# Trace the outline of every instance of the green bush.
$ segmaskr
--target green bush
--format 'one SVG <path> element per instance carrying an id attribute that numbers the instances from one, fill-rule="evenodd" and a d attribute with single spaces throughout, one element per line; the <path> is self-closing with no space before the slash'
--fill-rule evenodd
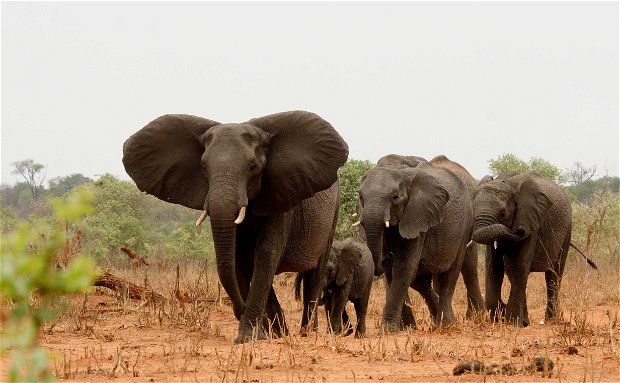
<path id="1" fill-rule="evenodd" d="M 604 188 L 596 191 L 588 202 L 580 202 L 576 199 L 572 202 L 573 218 L 573 222 L 572 241 L 589 255 L 593 257 L 595 261 L 609 261 L 617 268 L 620 256 L 620 202 L 619 195 L 613 192 L 608 188 Z"/>
<path id="2" fill-rule="evenodd" d="M 349 160 L 340 168 L 338 172 L 340 187 L 340 198 L 338 222 L 336 228 L 335 239 L 340 240 L 350 237 L 360 239 L 358 228 L 352 228 L 351 225 L 360 218 L 351 217 L 356 212 L 358 196 L 361 178 L 365 172 L 373 168 L 374 164 L 369 161 L 355 160 Z"/>
<path id="3" fill-rule="evenodd" d="M 55 300 L 62 294 L 88 291 L 96 274 L 94 262 L 89 257 L 79 256 L 73 259 L 66 268 L 57 268 L 55 259 L 65 245 L 66 237 L 65 224 L 73 225 L 91 210 L 90 203 L 94 195 L 86 190 L 68 196 L 67 201 L 53 200 L 53 222 L 39 221 L 27 224 L 23 222 L 18 223 L 14 230 L 3 236 L 0 259 L 0 292 L 2 300 L 9 303 L 11 310 L 4 327 L 0 345 L 0 353 L 12 352 L 8 380 L 12 382 L 52 381 L 53 377 L 48 366 L 48 352 L 38 346 L 38 339 L 41 327 L 46 321 L 54 320 L 56 314 L 52 307 Z"/>

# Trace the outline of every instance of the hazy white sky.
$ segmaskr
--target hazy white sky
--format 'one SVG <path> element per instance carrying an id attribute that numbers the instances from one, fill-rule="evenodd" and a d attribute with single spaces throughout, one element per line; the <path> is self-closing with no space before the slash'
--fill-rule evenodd
<path id="1" fill-rule="evenodd" d="M 534 2 L 292 3 L 147 3 L 12 3 L 2 2 L 1 19 L 2 81 L 1 182 L 15 183 L 11 162 L 31 158 L 48 166 L 47 179 L 79 172 L 91 177 L 108 172 L 127 179 L 121 160 L 123 140 L 157 116 L 169 113 L 189 113 L 223 122 L 239 122 L 275 112 L 297 109 L 312 111 L 329 121 L 350 145 L 350 158 L 375 161 L 384 154 L 395 153 L 428 157 L 444 154 L 464 165 L 477 179 L 488 173 L 488 160 L 510 151 L 526 161 L 537 155 L 564 169 L 578 162 L 618 175 L 619 118 L 618 79 L 618 3 Z"/>

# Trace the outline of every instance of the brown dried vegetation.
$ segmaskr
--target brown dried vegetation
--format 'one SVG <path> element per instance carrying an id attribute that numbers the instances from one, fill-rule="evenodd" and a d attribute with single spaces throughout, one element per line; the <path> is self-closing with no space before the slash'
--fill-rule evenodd
<path id="1" fill-rule="evenodd" d="M 618 381 L 618 273 L 604 264 L 600 273 L 592 271 L 581 262 L 571 261 L 561 284 L 563 321 L 541 325 L 546 302 L 543 274 L 532 274 L 528 287 L 531 327 L 519 328 L 501 323 L 492 323 L 483 315 L 473 321 L 464 319 L 466 298 L 464 286 L 459 281 L 454 302 L 459 321 L 447 328 L 435 328 L 420 297 L 411 290 L 418 329 L 385 336 L 378 331 L 384 298 L 383 281 L 377 280 L 374 285 L 368 315 L 368 337 L 362 340 L 327 334 L 324 311 L 319 311 L 320 330 L 303 337 L 297 333 L 302 304 L 294 300 L 291 275 L 277 275 L 274 285 L 285 312 L 290 332 L 286 337 L 238 345 L 231 344 L 238 328 L 231 309 L 219 285 L 214 271 L 205 269 L 204 265 L 186 265 L 169 270 L 150 268 L 112 271 L 119 279 L 144 284 L 143 293 L 136 299 L 117 290 L 95 288 L 90 295 L 70 297 L 71 309 L 59 320 L 46 326 L 42 335 L 42 344 L 55 353 L 54 372 L 59 379 L 70 381 L 204 381 L 237 382 L 290 381 L 299 382 L 332 381 L 510 381 L 548 381 L 543 373 L 526 372 L 529 361 L 538 355 L 551 359 L 556 366 L 549 374 L 552 379 L 583 382 Z M 513 365 L 517 372 L 513 375 L 452 375 L 453 367 L 466 359 L 476 359 L 487 365 Z M 161 293 L 162 299 L 151 299 L 144 291 Z M 353 307 L 348 307 L 350 315 L 354 317 Z"/>

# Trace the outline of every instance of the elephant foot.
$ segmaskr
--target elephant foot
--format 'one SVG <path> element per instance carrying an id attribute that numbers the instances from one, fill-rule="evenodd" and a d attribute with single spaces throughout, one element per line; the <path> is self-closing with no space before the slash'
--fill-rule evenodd
<path id="1" fill-rule="evenodd" d="M 263 329 L 262 323 L 257 323 L 257 326 L 252 326 L 249 321 L 242 316 L 239 326 L 238 336 L 234 341 L 235 344 L 240 344 L 249 342 L 253 340 L 266 340 L 268 339 Z M 261 320 L 256 322 L 263 322 Z"/>
<path id="2" fill-rule="evenodd" d="M 402 331 L 402 327 L 400 323 L 400 321 L 384 321 L 383 329 L 387 334 L 392 333 L 397 333 L 401 331 Z"/>
<path id="3" fill-rule="evenodd" d="M 456 319 L 454 315 L 451 311 L 445 311 L 438 313 L 438 314 L 435 318 L 435 325 L 438 327 L 446 327 L 450 325 L 456 321 Z"/>
<path id="4" fill-rule="evenodd" d="M 405 305 L 403 308 L 402 315 L 401 313 L 402 327 L 405 328 L 416 329 L 417 327 L 416 321 L 412 311 L 410 308 Z"/>
<path id="5" fill-rule="evenodd" d="M 523 318 L 517 315 L 511 315 L 509 312 L 507 316 L 507 321 L 509 324 L 514 325 L 520 328 L 528 327 L 529 325 L 529 319 L 527 318 Z"/>
<path id="6" fill-rule="evenodd" d="M 472 319 L 476 319 L 479 315 L 485 311 L 485 306 L 483 301 L 468 300 L 468 305 L 466 313 L 466 319 L 470 320 Z"/>
<path id="7" fill-rule="evenodd" d="M 348 336 L 352 334 L 353 334 L 353 330 L 351 326 L 350 325 L 346 327 L 346 331 L 343 334 L 343 336 Z"/>
<path id="8" fill-rule="evenodd" d="M 365 338 L 365 326 L 360 326 L 358 325 L 356 329 L 355 336 L 355 338 L 360 339 Z"/>

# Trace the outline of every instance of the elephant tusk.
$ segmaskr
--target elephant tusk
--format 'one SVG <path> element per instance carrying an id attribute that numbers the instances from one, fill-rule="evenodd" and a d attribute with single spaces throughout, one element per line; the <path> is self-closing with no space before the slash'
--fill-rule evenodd
<path id="1" fill-rule="evenodd" d="M 497 241 L 494 241 L 493 244 L 494 249 L 497 249 Z"/>
<path id="2" fill-rule="evenodd" d="M 195 224 L 195 227 L 198 228 L 204 221 L 208 215 L 207 211 L 205 210 L 200 216 L 197 220 Z"/>
<path id="3" fill-rule="evenodd" d="M 473 243 L 474 242 L 473 239 L 471 240 L 467 243 L 466 248 L 469 248 Z"/>
<path id="4" fill-rule="evenodd" d="M 243 222 L 245 216 L 246 206 L 242 206 L 239 212 L 239 214 L 237 218 L 234 222 L 235 224 L 239 224 Z"/>
<path id="5" fill-rule="evenodd" d="M 351 227 L 355 227 L 359 226 L 361 222 L 359 220 L 357 221 L 351 225 Z"/>
<path id="6" fill-rule="evenodd" d="M 353 213 L 352 216 L 353 218 L 357 217 L 358 214 L 357 213 Z"/>
<path id="7" fill-rule="evenodd" d="M 385 223 L 386 228 L 389 228 L 390 227 L 390 223 L 389 220 L 386 220 Z"/>

